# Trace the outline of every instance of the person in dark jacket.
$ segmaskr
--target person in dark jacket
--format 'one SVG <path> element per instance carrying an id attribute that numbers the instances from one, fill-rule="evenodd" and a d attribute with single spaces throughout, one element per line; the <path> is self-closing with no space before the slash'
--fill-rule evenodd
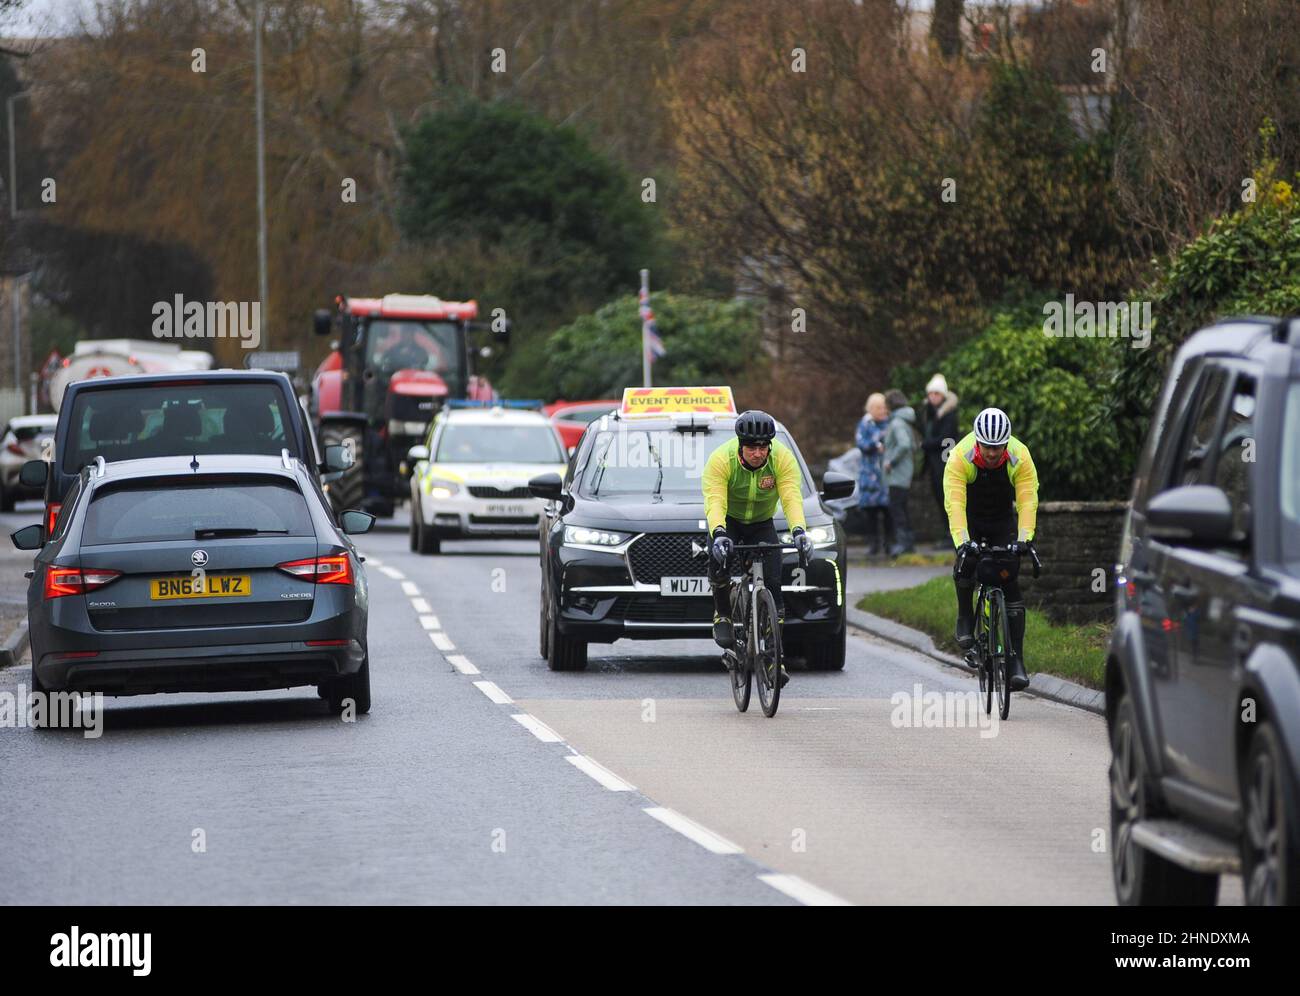
<path id="1" fill-rule="evenodd" d="M 950 390 L 942 373 L 936 373 L 926 386 L 927 399 L 923 413 L 923 437 L 921 446 L 924 456 L 924 469 L 934 498 L 940 510 L 944 510 L 943 480 L 946 453 L 958 440 L 958 396 Z"/>
<path id="2" fill-rule="evenodd" d="M 914 472 L 914 452 L 916 441 L 914 436 L 915 414 L 905 394 L 895 389 L 886 393 L 886 402 L 890 410 L 890 421 L 885 433 L 883 463 L 889 498 L 888 505 L 891 544 L 888 553 L 892 557 L 915 551 L 914 541 L 909 519 L 907 503 Z"/>

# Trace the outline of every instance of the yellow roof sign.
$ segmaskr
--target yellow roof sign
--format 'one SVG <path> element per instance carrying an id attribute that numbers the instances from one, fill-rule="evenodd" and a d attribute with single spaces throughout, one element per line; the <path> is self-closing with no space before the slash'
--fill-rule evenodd
<path id="1" fill-rule="evenodd" d="M 693 412 L 717 414 L 735 414 L 736 410 L 730 386 L 703 387 L 625 388 L 620 412 L 624 417 L 639 415 L 658 415 L 683 412 Z"/>

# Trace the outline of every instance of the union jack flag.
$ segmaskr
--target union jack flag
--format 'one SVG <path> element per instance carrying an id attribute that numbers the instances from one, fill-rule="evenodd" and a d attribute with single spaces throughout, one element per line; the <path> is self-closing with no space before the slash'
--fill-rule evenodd
<path id="1" fill-rule="evenodd" d="M 662 340 L 658 333 L 653 311 L 650 307 L 647 292 L 643 289 L 639 294 L 639 312 L 642 320 L 643 342 L 643 349 L 649 352 L 651 360 L 665 355 L 666 349 Z"/>

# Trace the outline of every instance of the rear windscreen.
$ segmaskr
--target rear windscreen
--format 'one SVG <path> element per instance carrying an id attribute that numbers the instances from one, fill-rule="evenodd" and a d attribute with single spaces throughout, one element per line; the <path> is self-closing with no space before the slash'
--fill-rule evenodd
<path id="1" fill-rule="evenodd" d="M 212 454 L 248 454 L 277 455 L 285 448 L 298 457 L 297 446 L 286 431 L 287 417 L 283 392 L 273 383 L 231 383 L 197 382 L 190 384 L 147 386 L 81 392 L 75 399 L 67 442 L 62 449 L 61 466 L 65 473 L 74 473 L 101 454 L 107 462 L 149 457 Z"/>
<path id="2" fill-rule="evenodd" d="M 97 490 L 88 509 L 81 539 L 82 546 L 165 540 L 194 540 L 199 530 L 245 530 L 272 535 L 310 536 L 315 534 L 306 500 L 292 483 L 233 481 L 217 483 L 182 479 L 174 483 L 154 480 L 134 485 Z"/>

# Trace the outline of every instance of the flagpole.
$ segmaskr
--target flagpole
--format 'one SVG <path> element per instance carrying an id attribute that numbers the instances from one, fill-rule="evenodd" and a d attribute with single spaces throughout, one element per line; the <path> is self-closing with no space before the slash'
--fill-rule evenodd
<path id="1" fill-rule="evenodd" d="M 648 388 L 652 386 L 651 379 L 650 346 L 648 336 L 648 322 L 643 316 L 642 323 L 643 387 Z M 649 269 L 640 269 L 641 286 L 640 291 L 640 301 L 643 306 L 648 306 L 649 284 Z"/>

